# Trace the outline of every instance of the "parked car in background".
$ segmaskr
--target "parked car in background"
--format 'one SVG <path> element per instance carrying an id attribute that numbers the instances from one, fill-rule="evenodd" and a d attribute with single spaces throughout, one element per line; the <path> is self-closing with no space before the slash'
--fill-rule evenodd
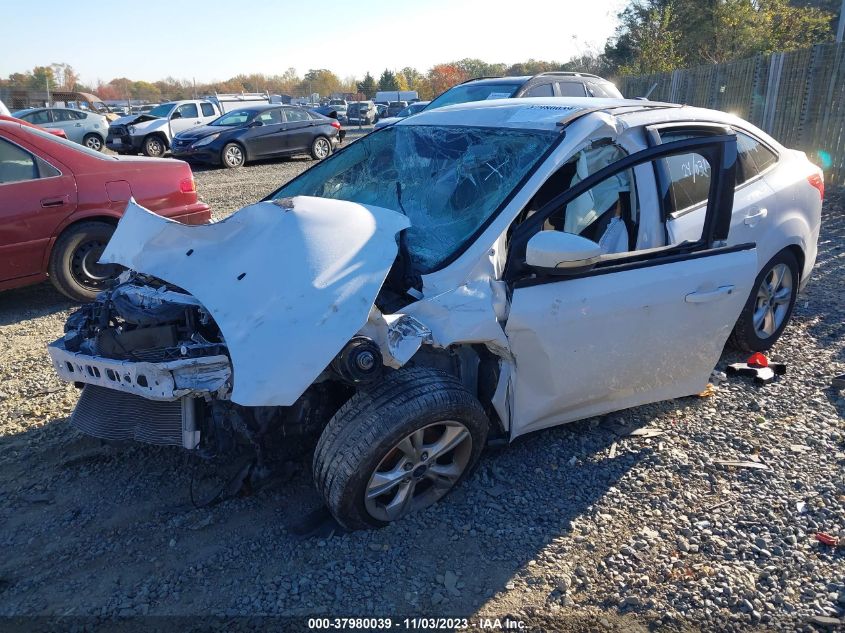
<path id="1" fill-rule="evenodd" d="M 298 176 L 264 199 L 206 227 L 186 228 L 130 207 L 102 257 L 136 271 L 92 307 L 70 317 L 63 336 L 48 347 L 56 371 L 66 381 L 86 383 L 71 424 L 105 439 L 139 439 L 220 455 L 236 432 L 262 457 L 270 441 L 293 433 L 319 434 L 313 459 L 313 481 L 331 513 L 347 529 L 380 527 L 439 501 L 469 474 L 491 437 L 508 441 L 542 429 L 639 405 L 702 392 L 730 334 L 742 349 L 765 350 L 779 338 L 816 260 L 823 190 L 820 168 L 748 123 L 727 113 L 640 100 L 548 98 L 470 103 L 426 111 L 361 139 Z M 115 372 L 144 376 L 144 384 L 107 377 Z M 122 343 L 95 352 L 102 338 Z"/>
<path id="2" fill-rule="evenodd" d="M 252 160 L 307 153 L 317 161 L 328 156 L 339 141 L 340 124 L 337 120 L 297 106 L 255 105 L 232 111 L 206 125 L 190 129 L 175 136 L 172 144 L 172 153 L 174 157 L 220 165 L 231 168 L 239 167 Z"/>
<path id="3" fill-rule="evenodd" d="M 467 102 L 493 99 L 527 97 L 575 97 L 624 98 L 613 83 L 595 74 L 555 71 L 542 73 L 532 76 L 518 76 L 472 79 L 452 87 L 431 101 L 429 109 Z"/>
<path id="4" fill-rule="evenodd" d="M 394 117 L 408 106 L 408 102 L 404 101 L 393 101 L 388 104 L 387 113 L 387 117 Z"/>
<path id="5" fill-rule="evenodd" d="M 413 103 L 397 113 L 395 117 L 390 117 L 379 120 L 375 125 L 374 129 L 379 129 L 393 124 L 407 117 L 422 111 L 425 110 L 430 102 L 428 101 L 419 101 L 414 103 Z"/>
<path id="6" fill-rule="evenodd" d="M 330 99 L 328 106 L 336 110 L 338 120 L 343 124 L 348 124 L 348 102 L 344 99 Z"/>
<path id="7" fill-rule="evenodd" d="M 105 116 L 91 112 L 81 110 L 64 108 L 33 108 L 15 112 L 14 116 L 29 123 L 42 127 L 60 129 L 64 132 L 67 139 L 84 145 L 95 151 L 102 151 L 105 143 L 109 124 Z"/>
<path id="8" fill-rule="evenodd" d="M 379 117 L 378 111 L 373 101 L 361 101 L 348 104 L 347 111 L 347 120 L 349 124 L 356 124 L 369 125 L 378 121 Z"/>
<path id="9" fill-rule="evenodd" d="M 177 133 L 209 123 L 220 116 L 222 112 L 218 105 L 206 100 L 183 100 L 160 104 L 145 113 L 123 117 L 115 121 L 109 126 L 106 144 L 108 148 L 120 154 L 135 154 L 142 153 L 151 157 L 162 157 L 170 148 L 172 139 Z"/>
<path id="10" fill-rule="evenodd" d="M 67 139 L 67 136 L 62 128 L 44 128 L 30 123 L 21 119 L 10 116 L 5 116 L 0 113 L 0 121 L 7 121 L 21 124 L 25 126 L 43 130 L 58 137 Z"/>
<path id="11" fill-rule="evenodd" d="M 375 103 L 379 119 L 384 118 L 388 116 L 387 114 L 388 108 L 387 104 Z"/>
<path id="12" fill-rule="evenodd" d="M 32 284 L 49 278 L 59 291 L 77 301 L 91 301 L 117 273 L 116 267 L 99 265 L 98 260 L 130 198 L 136 199 L 163 216 L 189 224 L 200 224 L 210 220 L 210 208 L 198 200 L 191 169 L 185 162 L 166 159 L 123 158 L 108 156 L 26 124 L 0 121 L 0 290 Z"/>

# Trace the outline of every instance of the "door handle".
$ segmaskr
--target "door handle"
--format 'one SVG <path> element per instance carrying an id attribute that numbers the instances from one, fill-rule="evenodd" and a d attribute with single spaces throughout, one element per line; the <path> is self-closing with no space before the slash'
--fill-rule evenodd
<path id="1" fill-rule="evenodd" d="M 753 226 L 761 219 L 766 217 L 768 212 L 766 208 L 756 208 L 749 211 L 744 220 L 744 224 L 751 226 Z"/>
<path id="2" fill-rule="evenodd" d="M 58 207 L 65 204 L 65 197 L 58 197 L 56 198 L 45 198 L 41 200 L 41 206 L 44 208 Z"/>
<path id="3" fill-rule="evenodd" d="M 725 285 L 710 291 L 696 292 L 690 293 L 685 296 L 685 302 L 690 303 L 704 303 L 716 300 L 722 297 L 727 296 L 732 294 L 735 288 L 735 285 Z"/>

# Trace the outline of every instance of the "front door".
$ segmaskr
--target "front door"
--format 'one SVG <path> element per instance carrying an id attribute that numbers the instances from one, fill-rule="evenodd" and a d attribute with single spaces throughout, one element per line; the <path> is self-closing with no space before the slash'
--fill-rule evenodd
<path id="1" fill-rule="evenodd" d="M 733 135 L 706 140 L 681 141 L 623 158 L 563 191 L 513 230 L 506 279 L 513 285 L 512 302 L 505 330 L 515 359 L 511 436 L 586 417 L 702 391 L 751 289 L 756 273 L 755 245 L 720 246 L 729 228 L 736 146 Z M 633 167 L 683 153 L 692 154 L 700 169 L 709 169 L 715 180 L 707 206 L 707 215 L 694 239 L 685 244 L 637 251 L 633 226 L 646 214 L 661 214 L 661 209 L 640 207 Z M 594 240 L 607 253 L 594 268 L 566 276 L 554 271 L 531 270 L 525 263 L 525 246 L 532 235 L 543 230 L 570 230 L 574 225 L 581 236 Z"/>
<path id="2" fill-rule="evenodd" d="M 204 122 L 200 117 L 198 105 L 195 101 L 178 106 L 171 116 L 170 124 L 172 133 L 174 136 L 178 133 L 200 125 Z"/>
<path id="3" fill-rule="evenodd" d="M 248 130 L 243 138 L 247 146 L 249 156 L 254 159 L 273 156 L 285 152 L 286 148 L 285 131 L 285 123 L 280 108 L 273 108 L 259 113 L 252 122 L 252 126 Z"/>
<path id="4" fill-rule="evenodd" d="M 74 210 L 76 203 L 76 182 L 68 168 L 48 156 L 50 163 L 39 157 L 22 141 L 0 136 L 0 282 L 43 273 L 42 265 L 50 239 L 58 225 Z"/>

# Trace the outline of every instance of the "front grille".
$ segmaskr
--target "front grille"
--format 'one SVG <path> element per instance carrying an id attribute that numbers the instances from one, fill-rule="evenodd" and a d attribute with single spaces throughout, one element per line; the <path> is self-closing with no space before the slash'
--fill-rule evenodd
<path id="1" fill-rule="evenodd" d="M 183 446 L 181 401 L 166 402 L 149 400 L 136 395 L 89 384 L 83 388 L 77 405 L 70 419 L 71 424 L 80 431 L 88 435 L 111 441 L 126 440 L 134 440 L 153 444 Z"/>
<path id="2" fill-rule="evenodd" d="M 172 142 L 172 147 L 175 149 L 179 149 L 187 147 L 191 144 L 192 140 L 174 139 Z"/>

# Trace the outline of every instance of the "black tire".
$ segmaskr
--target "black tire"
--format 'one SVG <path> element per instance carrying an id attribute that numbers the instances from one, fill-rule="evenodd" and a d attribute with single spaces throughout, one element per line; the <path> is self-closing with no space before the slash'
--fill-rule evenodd
<path id="1" fill-rule="evenodd" d="M 73 300 L 83 302 L 92 301 L 122 269 L 117 266 L 99 266 L 96 262 L 114 232 L 114 225 L 100 221 L 87 221 L 75 225 L 67 229 L 57 240 L 51 253 L 48 272 L 53 285 L 63 294 Z"/>
<path id="2" fill-rule="evenodd" d="M 228 143 L 222 148 L 220 158 L 221 164 L 227 168 L 233 169 L 241 167 L 246 163 L 246 154 L 244 149 L 239 143 Z"/>
<path id="3" fill-rule="evenodd" d="M 753 352 L 760 352 L 768 350 L 779 338 L 790 319 L 796 302 L 800 280 L 800 271 L 797 259 L 792 250 L 783 250 L 770 260 L 763 268 L 756 279 L 749 297 L 739 317 L 729 340 L 730 345 L 742 351 Z M 754 324 L 754 316 L 761 304 L 758 295 L 764 282 L 768 280 L 773 270 L 780 266 L 784 266 L 788 269 L 791 276 L 791 290 L 782 320 L 772 333 L 767 336 L 760 336 Z"/>
<path id="4" fill-rule="evenodd" d="M 411 368 L 394 371 L 378 384 L 367 390 L 358 391 L 332 418 L 324 430 L 316 446 L 313 462 L 313 475 L 316 487 L 334 518 L 347 529 L 363 529 L 383 527 L 390 522 L 372 516 L 365 504 L 365 495 L 372 476 L 401 440 L 416 431 L 435 427 L 444 421 L 453 421 L 468 431 L 471 442 L 467 446 L 465 438 L 458 447 L 441 454 L 447 458 L 461 450 L 465 464 L 460 474 L 445 492 L 435 492 L 438 496 L 427 505 L 436 501 L 460 484 L 475 465 L 485 445 L 489 424 L 481 404 L 456 378 L 444 372 L 426 368 Z M 407 476 L 425 478 L 425 469 L 418 475 L 419 467 Z M 423 490 L 420 500 L 423 504 L 429 491 Z M 433 458 L 428 464 L 440 463 L 439 458 Z"/>
<path id="5" fill-rule="evenodd" d="M 105 145 L 103 140 L 101 136 L 97 134 L 92 133 L 84 136 L 83 140 L 83 144 L 88 148 L 98 152 L 102 152 Z"/>
<path id="6" fill-rule="evenodd" d="M 156 134 L 152 134 L 144 139 L 143 152 L 147 157 L 162 157 L 167 149 L 165 141 L 161 137 Z"/>
<path id="7" fill-rule="evenodd" d="M 320 135 L 316 137 L 312 142 L 310 153 L 313 160 L 321 160 L 326 158 L 331 154 L 332 144 L 328 137 Z"/>

